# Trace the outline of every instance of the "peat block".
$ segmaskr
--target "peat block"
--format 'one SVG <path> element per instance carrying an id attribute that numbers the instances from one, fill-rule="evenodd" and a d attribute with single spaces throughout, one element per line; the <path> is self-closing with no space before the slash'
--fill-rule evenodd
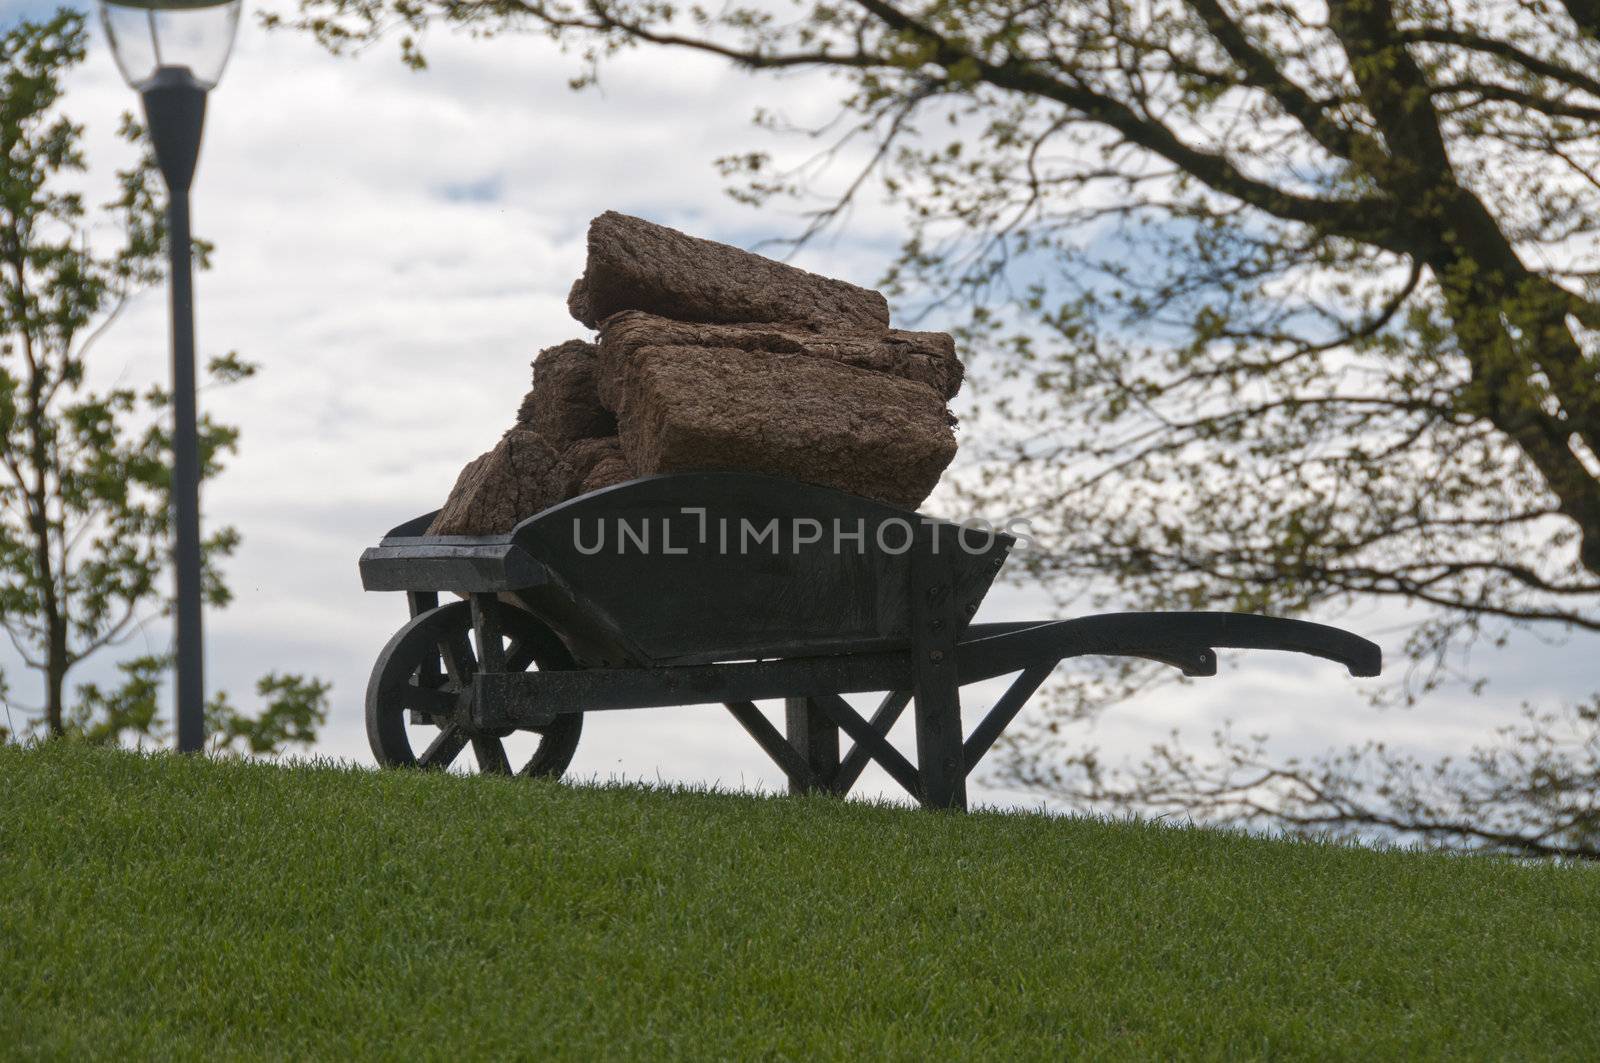
<path id="1" fill-rule="evenodd" d="M 593 219 L 588 230 L 586 270 L 569 293 L 568 306 L 574 318 L 593 329 L 612 314 L 625 310 L 640 310 L 681 321 L 719 323 L 786 323 L 818 331 L 856 332 L 880 336 L 889 327 L 888 305 L 881 293 L 768 259 L 732 246 L 699 238 L 635 217 L 609 211 Z"/>
<path id="2" fill-rule="evenodd" d="M 598 344 L 576 339 L 542 350 L 533 362 L 533 386 L 518 410 L 516 425 L 492 450 L 466 467 L 429 531 L 434 534 L 492 534 L 510 531 L 520 520 L 569 498 L 654 473 L 707 469 L 739 469 L 807 481 L 914 509 L 927 497 L 957 449 L 946 404 L 962 385 L 963 369 L 949 334 L 892 329 L 882 294 L 620 213 L 606 212 L 590 222 L 585 271 L 568 298 L 572 316 L 600 332 Z"/>
<path id="3" fill-rule="evenodd" d="M 428 535 L 485 535 L 509 532 L 520 520 L 564 498 L 559 454 L 540 434 L 526 428 L 515 427 L 508 431 L 494 448 L 468 464 L 458 478 L 447 501 L 428 529 Z"/>
<path id="4" fill-rule="evenodd" d="M 942 397 L 926 384 L 804 355 L 722 348 L 646 347 L 636 350 L 618 407 L 622 446 L 629 466 L 639 475 L 698 469 L 736 469 L 794 478 L 914 509 L 925 499 L 956 452 L 956 442 Z"/>
<path id="5" fill-rule="evenodd" d="M 523 400 L 517 415 L 518 424 L 536 431 L 553 446 L 562 448 L 578 440 L 616 436 L 617 428 L 614 416 L 600 403 L 596 385 L 598 350 L 596 345 L 583 340 L 571 340 L 541 351 L 534 360 L 532 387 Z"/>
<path id="6" fill-rule="evenodd" d="M 601 466 L 609 462 L 623 462 L 626 471 L 620 440 L 615 436 L 605 438 L 595 438 L 579 440 L 571 444 L 560 453 L 560 465 L 559 476 L 562 499 L 575 496 L 591 489 L 585 486 Z M 621 482 L 632 477 L 630 473 L 612 482 Z M 600 478 L 615 474 L 614 470 L 608 469 Z"/>
<path id="7" fill-rule="evenodd" d="M 603 458 L 596 464 L 581 484 L 578 493 L 584 494 L 623 483 L 636 477 L 622 454 L 619 443 L 617 453 Z"/>
<path id="8" fill-rule="evenodd" d="M 805 355 L 927 384 L 945 400 L 954 396 L 962 385 L 963 365 L 956 356 L 953 339 L 945 333 L 891 329 L 879 337 L 844 334 L 818 334 L 790 326 L 771 324 L 718 324 L 677 321 L 638 311 L 625 311 L 607 318 L 602 326 L 598 360 L 600 400 L 612 409 L 617 406 L 617 392 L 637 352 L 644 347 L 730 348 L 746 351 Z"/>

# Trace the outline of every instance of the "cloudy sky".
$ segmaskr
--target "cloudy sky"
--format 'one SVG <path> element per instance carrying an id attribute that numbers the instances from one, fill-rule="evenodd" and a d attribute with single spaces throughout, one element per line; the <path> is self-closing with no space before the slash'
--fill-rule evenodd
<path id="1" fill-rule="evenodd" d="M 565 291 L 581 270 L 587 219 L 613 208 L 741 246 L 799 231 L 795 217 L 741 207 L 724 196 L 711 159 L 753 144 L 798 152 L 748 128 L 754 106 L 780 109 L 796 120 L 822 116 L 835 93 L 819 77 L 752 80 L 717 61 L 679 54 L 629 54 L 608 67 L 602 92 L 573 93 L 565 86 L 573 64 L 540 39 L 431 40 L 427 73 L 408 72 L 385 47 L 357 59 L 334 59 L 296 35 L 263 33 L 248 19 L 221 87 L 214 93 L 195 196 L 195 230 L 218 245 L 214 269 L 198 281 L 198 333 L 205 354 L 235 349 L 264 368 L 253 382 L 201 398 L 211 412 L 242 427 L 242 453 L 205 497 L 207 521 L 237 524 L 246 538 L 231 570 L 236 604 L 208 617 L 208 683 L 246 700 L 255 677 L 272 668 L 313 672 L 334 682 L 334 710 L 317 752 L 369 764 L 360 706 L 373 656 L 405 616 L 400 598 L 361 591 L 355 558 L 387 528 L 439 505 L 462 464 L 491 445 L 513 416 L 537 349 L 586 333 L 565 311 Z M 1244 731 L 1272 731 L 1284 752 L 1305 753 L 1378 735 L 1423 753 L 1460 751 L 1510 718 L 1505 706 L 1584 692 L 1568 651 L 1531 642 L 1503 658 L 1489 700 L 1451 694 L 1408 714 L 1368 709 L 1355 682 L 1327 662 L 1260 654 L 1215 680 L 1153 692 L 1084 727 L 1081 737 L 1114 757 L 1137 753 L 1176 725 L 1198 740 L 1227 719 Z M 734 722 L 715 707 L 595 716 L 572 770 L 578 775 L 774 787 L 779 777 Z M 71 113 L 87 124 L 98 179 L 124 158 L 111 137 L 117 114 L 135 104 L 97 33 L 93 54 L 70 84 Z M 129 380 L 165 379 L 165 296 L 157 290 L 139 298 L 100 352 L 99 373 Z M 891 210 L 858 210 L 845 237 L 804 251 L 798 265 L 871 285 L 901 234 Z M 1013 587 L 992 594 L 986 619 L 1037 616 L 1041 597 Z M 1364 614 L 1344 621 L 1397 649 L 1403 616 Z M 0 0 L 0 27 L 52 4 Z M 1037 803 L 1035 798 L 978 787 L 983 801 Z M 140 637 L 159 646 L 167 633 L 154 627 Z M 868 792 L 893 785 L 870 774 Z"/>

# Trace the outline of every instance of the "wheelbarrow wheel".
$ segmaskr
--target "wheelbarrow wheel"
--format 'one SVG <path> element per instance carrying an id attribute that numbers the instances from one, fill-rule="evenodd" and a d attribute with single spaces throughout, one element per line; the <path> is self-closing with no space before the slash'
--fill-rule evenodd
<path id="1" fill-rule="evenodd" d="M 480 646 L 475 649 L 470 603 L 459 600 L 417 615 L 394 635 L 377 658 L 367 691 L 366 722 L 371 748 L 380 765 L 442 770 L 464 761 L 461 754 L 470 746 L 478 772 L 557 777 L 572 761 L 582 729 L 582 713 L 562 714 L 551 725 L 526 731 L 474 729 L 456 712 L 478 668 Z M 507 670 L 576 668 L 570 653 L 551 630 L 525 611 L 507 605 L 500 610 L 504 632 L 502 649 Z"/>

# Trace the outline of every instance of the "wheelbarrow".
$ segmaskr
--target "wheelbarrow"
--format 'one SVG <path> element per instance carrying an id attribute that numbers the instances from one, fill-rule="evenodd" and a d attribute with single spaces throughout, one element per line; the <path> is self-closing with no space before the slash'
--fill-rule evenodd
<path id="1" fill-rule="evenodd" d="M 1124 612 L 1045 621 L 975 623 L 971 621 L 1017 540 L 1012 535 L 945 522 L 846 493 L 784 479 L 738 472 L 694 472 L 647 477 L 577 497 L 527 518 L 509 533 L 489 536 L 427 536 L 432 512 L 398 526 L 362 554 L 359 567 L 366 590 L 405 592 L 411 616 L 379 653 L 366 694 L 366 726 L 374 755 L 383 766 L 450 767 L 469 745 L 480 772 L 557 777 L 570 765 L 587 712 L 721 704 L 783 771 L 792 792 L 848 793 L 869 763 L 876 763 L 924 808 L 966 808 L 966 778 L 1061 661 L 1090 655 L 1146 658 L 1192 676 L 1216 675 L 1219 648 L 1264 649 L 1310 654 L 1343 664 L 1354 677 L 1379 675 L 1380 647 L 1345 630 L 1297 620 L 1227 612 Z M 1014 674 L 1014 680 L 968 731 L 963 726 L 962 687 Z M 909 706 L 915 723 L 915 762 L 887 739 Z M 782 732 L 755 703 L 782 698 L 786 725 Z M 857 711 L 845 694 L 880 693 L 871 716 Z"/>

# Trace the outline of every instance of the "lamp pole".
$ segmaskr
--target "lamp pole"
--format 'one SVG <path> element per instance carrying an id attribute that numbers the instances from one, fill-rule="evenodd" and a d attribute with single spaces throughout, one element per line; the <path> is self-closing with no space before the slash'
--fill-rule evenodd
<path id="1" fill-rule="evenodd" d="M 200 464 L 197 419 L 190 191 L 202 135 L 207 92 L 184 67 L 162 67 L 140 90 L 148 131 L 168 192 L 167 222 L 171 326 L 173 406 L 173 464 L 171 485 L 174 534 L 176 665 L 176 743 L 180 753 L 200 752 L 204 745 L 204 705 L 202 599 L 202 568 L 199 517 Z"/>
<path id="2" fill-rule="evenodd" d="M 219 80 L 235 39 L 242 0 L 100 0 L 101 19 L 114 57 L 125 79 L 141 96 L 148 134 L 168 192 L 167 220 L 172 358 L 173 464 L 170 484 L 173 530 L 176 746 L 180 753 L 201 753 L 205 744 L 202 609 L 203 600 L 199 497 L 201 473 L 197 418 L 190 190 L 199 155 L 208 92 Z"/>

